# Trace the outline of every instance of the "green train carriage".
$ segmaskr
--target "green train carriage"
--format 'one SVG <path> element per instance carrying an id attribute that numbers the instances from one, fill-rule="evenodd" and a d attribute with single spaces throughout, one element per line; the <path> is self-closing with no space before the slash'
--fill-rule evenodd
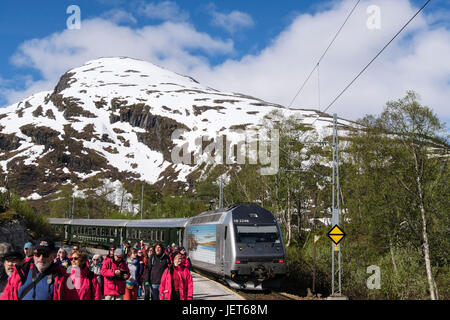
<path id="1" fill-rule="evenodd" d="M 166 246 L 174 243 L 181 245 L 184 234 L 184 228 L 188 219 L 180 219 L 176 218 L 172 219 L 123 220 L 113 219 L 73 219 L 49 218 L 48 220 L 59 239 L 67 243 L 73 244 L 76 243 L 85 246 L 93 246 L 106 248 L 112 245 L 119 245 L 125 242 L 133 243 L 143 240 L 148 243 L 162 242 Z"/>

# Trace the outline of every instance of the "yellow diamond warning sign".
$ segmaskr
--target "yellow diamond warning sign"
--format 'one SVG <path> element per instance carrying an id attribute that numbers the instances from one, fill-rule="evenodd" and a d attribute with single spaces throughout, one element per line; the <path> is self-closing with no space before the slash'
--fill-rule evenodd
<path id="1" fill-rule="evenodd" d="M 327 235 L 336 245 L 344 238 L 346 234 L 344 232 L 338 225 L 335 225 L 329 232 Z"/>

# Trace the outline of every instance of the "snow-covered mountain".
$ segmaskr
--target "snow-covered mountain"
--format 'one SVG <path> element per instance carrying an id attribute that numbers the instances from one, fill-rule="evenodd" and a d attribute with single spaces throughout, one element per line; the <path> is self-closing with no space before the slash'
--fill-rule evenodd
<path id="1" fill-rule="evenodd" d="M 288 115 L 296 114 L 304 123 L 311 123 L 319 116 L 319 112 L 312 110 L 292 110 L 242 94 L 221 92 L 203 85 L 192 78 L 174 73 L 144 61 L 123 57 L 94 59 L 64 74 L 53 91 L 39 92 L 22 101 L 0 110 L 0 173 L 5 184 L 23 196 L 32 199 L 40 199 L 54 193 L 60 185 L 69 183 L 76 184 L 89 177 L 96 176 L 114 181 L 131 179 L 144 180 L 150 183 L 172 182 L 185 183 L 187 176 L 200 165 L 174 164 L 170 155 L 174 145 L 170 135 L 177 129 L 184 129 L 186 133 L 183 137 L 192 143 L 196 138 L 206 135 L 212 137 L 229 133 L 234 129 L 258 125 L 264 117 L 274 110 L 279 110 Z M 331 116 L 320 114 L 321 118 L 313 124 L 321 132 L 331 124 Z M 344 125 L 352 125 L 349 121 L 339 120 Z"/>

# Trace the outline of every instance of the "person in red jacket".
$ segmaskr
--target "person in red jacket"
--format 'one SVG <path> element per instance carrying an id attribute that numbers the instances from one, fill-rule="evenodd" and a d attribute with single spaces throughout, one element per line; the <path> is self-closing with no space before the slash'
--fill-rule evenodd
<path id="1" fill-rule="evenodd" d="M 182 260 L 182 255 L 179 251 L 175 251 L 172 255 L 172 260 L 173 262 L 164 272 L 161 279 L 161 283 L 159 291 L 160 295 L 160 300 L 193 300 L 193 280 L 191 275 L 189 271 L 185 266 L 181 264 Z"/>
<path id="2" fill-rule="evenodd" d="M 180 247 L 179 250 L 182 255 L 182 260 L 181 264 L 185 266 L 190 272 L 192 268 L 192 265 L 190 260 L 191 259 L 187 257 L 186 251 L 184 247 Z"/>
<path id="3" fill-rule="evenodd" d="M 102 296 L 101 289 L 96 276 L 94 274 L 87 266 L 88 257 L 85 252 L 75 251 L 72 254 L 72 265 L 66 270 L 71 275 L 67 278 L 66 283 L 68 290 L 67 295 L 65 300 L 102 300 Z"/>
<path id="4" fill-rule="evenodd" d="M 104 278 L 104 288 L 105 300 L 123 300 L 123 296 L 125 292 L 125 281 L 129 278 L 130 274 L 127 264 L 123 259 L 123 251 L 119 248 L 114 251 L 114 255 L 113 259 L 105 259 L 100 273 Z"/>
<path id="5" fill-rule="evenodd" d="M 29 260 L 21 267 L 16 265 L 0 298 L 0 300 L 65 300 L 67 296 L 67 287 L 65 282 L 68 276 L 65 270 L 54 263 L 53 261 L 56 256 L 56 250 L 53 241 L 46 239 L 42 239 L 37 242 L 37 246 L 33 250 L 33 258 Z"/>

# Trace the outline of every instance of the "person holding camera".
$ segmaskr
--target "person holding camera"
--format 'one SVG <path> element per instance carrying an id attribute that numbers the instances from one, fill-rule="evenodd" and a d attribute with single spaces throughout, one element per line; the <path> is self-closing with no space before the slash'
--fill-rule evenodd
<path id="1" fill-rule="evenodd" d="M 123 254 L 122 250 L 118 248 L 114 251 L 114 255 L 113 259 L 106 259 L 103 265 L 100 273 L 104 278 L 104 288 L 105 300 L 123 300 L 123 296 L 125 293 L 125 284 L 126 280 L 130 277 L 130 272 L 128 267 L 126 261 L 123 260 Z"/>

